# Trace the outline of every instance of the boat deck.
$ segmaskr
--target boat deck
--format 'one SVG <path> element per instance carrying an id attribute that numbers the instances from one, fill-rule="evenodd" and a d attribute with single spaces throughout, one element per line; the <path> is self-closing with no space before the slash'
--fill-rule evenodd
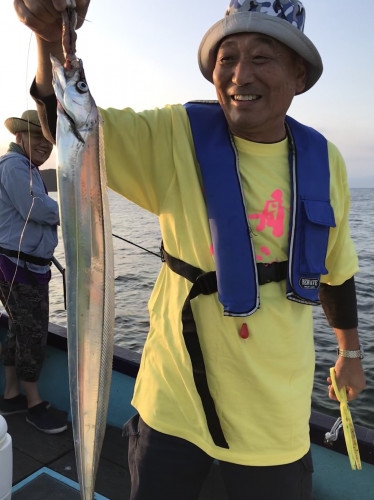
<path id="1" fill-rule="evenodd" d="M 48 435 L 40 432 L 25 421 L 25 413 L 6 417 L 8 431 L 12 438 L 13 446 L 13 489 L 12 500 L 79 500 L 73 437 L 70 423 L 66 432 L 55 435 Z M 324 445 L 325 432 L 331 428 L 336 418 L 312 411 L 310 426 L 314 466 L 313 493 L 315 500 L 374 500 L 374 430 L 365 427 L 355 426 L 363 466 L 362 471 L 351 471 L 342 432 L 335 443 L 331 446 Z M 124 422 L 133 415 L 135 410 L 130 405 L 136 375 L 139 367 L 140 355 L 116 346 L 113 361 L 113 373 L 108 415 L 108 425 L 101 456 L 96 484 L 96 500 L 128 500 L 130 493 L 130 479 L 127 464 L 127 440 L 123 438 L 121 428 Z M 40 381 L 42 395 L 55 406 L 68 411 L 70 404 L 68 381 L 66 345 L 66 333 L 62 327 L 50 325 L 50 331 L 46 356 L 43 366 L 43 376 Z M 199 500 L 227 500 L 223 483 L 217 466 L 213 466 L 200 496 Z M 0 394 L 3 389 L 4 379 L 0 363 Z M 6 335 L 6 328 L 2 328 L 0 316 L 0 339 Z"/>
<path id="2" fill-rule="evenodd" d="M 77 483 L 77 476 L 71 423 L 70 422 L 67 431 L 56 435 L 50 435 L 42 433 L 33 427 L 26 423 L 24 413 L 7 417 L 8 431 L 12 438 L 13 444 L 13 485 L 19 483 L 43 467 L 50 469 Z M 121 430 L 114 427 L 108 427 L 106 434 L 101 457 L 96 484 L 96 491 L 110 500 L 121 500 L 129 498 L 130 484 L 129 473 L 126 467 L 126 442 L 121 436 Z M 11 497 L 17 499 L 17 492 Z M 54 492 L 52 498 L 56 499 Z"/>
<path id="3" fill-rule="evenodd" d="M 6 417 L 9 432 L 13 442 L 13 489 L 12 500 L 80 500 L 76 469 L 71 422 L 64 433 L 53 435 L 44 434 L 25 422 L 25 413 Z M 351 471 L 347 455 L 312 444 L 315 468 L 314 481 L 314 500 L 374 500 L 374 465 L 365 462 L 362 471 Z M 127 440 L 123 438 L 121 429 L 113 426 L 107 426 L 97 477 L 95 500 L 128 500 L 130 496 L 130 477 L 127 465 Z M 213 466 L 203 488 L 199 500 L 228 500 L 218 467 Z M 366 431 L 366 440 L 359 439 L 363 456 L 370 462 L 374 461 L 372 456 L 374 431 Z M 318 430 L 318 421 L 312 438 L 321 440 L 322 428 Z M 44 485 L 40 479 L 43 474 L 45 478 Z M 363 433 L 358 427 L 358 438 Z M 364 442 L 372 445 L 366 449 Z M 344 444 L 340 443 L 337 448 L 343 448 Z M 48 473 L 46 477 L 43 473 L 44 469 Z"/>
<path id="4" fill-rule="evenodd" d="M 77 490 L 69 487 L 70 492 L 69 497 L 66 492 L 69 481 L 57 481 L 57 487 L 51 488 L 49 481 L 47 487 L 48 495 L 41 495 L 41 481 L 26 481 L 43 468 L 47 468 L 58 476 L 77 483 L 77 476 L 71 423 L 69 423 L 67 431 L 56 435 L 48 435 L 40 432 L 25 421 L 25 413 L 6 417 L 8 431 L 12 438 L 13 444 L 13 486 L 20 485 L 19 489 L 15 488 L 11 500 L 34 500 L 47 499 L 60 500 L 75 499 L 79 500 L 80 496 Z M 130 496 L 130 478 L 127 466 L 127 440 L 122 437 L 120 428 L 108 426 L 106 432 L 98 472 L 95 491 L 104 498 L 111 500 L 127 500 Z M 199 499 L 200 500 L 226 500 L 221 481 L 221 479 L 214 466 Z"/>

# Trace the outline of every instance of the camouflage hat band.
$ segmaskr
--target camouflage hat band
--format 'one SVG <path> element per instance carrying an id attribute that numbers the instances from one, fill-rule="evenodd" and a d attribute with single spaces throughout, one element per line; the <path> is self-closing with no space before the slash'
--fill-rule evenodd
<path id="1" fill-rule="evenodd" d="M 304 92 L 312 87 L 322 75 L 323 65 L 319 52 L 311 41 L 303 32 L 305 21 L 305 9 L 300 1 L 284 1 L 280 0 L 266 1 L 240 0 L 231 0 L 230 4 L 223 19 L 214 24 L 208 31 L 203 38 L 198 51 L 198 60 L 201 72 L 206 79 L 212 82 L 212 76 L 216 61 L 216 54 L 217 48 L 222 39 L 230 35 L 240 33 L 259 33 L 267 35 L 279 41 L 293 50 L 305 60 L 307 68 L 307 80 Z"/>

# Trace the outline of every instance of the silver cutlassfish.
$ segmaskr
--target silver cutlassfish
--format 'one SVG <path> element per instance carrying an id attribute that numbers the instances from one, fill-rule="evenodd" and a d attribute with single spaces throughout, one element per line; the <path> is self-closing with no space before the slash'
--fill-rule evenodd
<path id="1" fill-rule="evenodd" d="M 89 91 L 84 75 L 82 63 L 75 55 L 75 29 L 76 21 L 75 0 L 71 0 L 70 5 L 63 14 L 63 45 L 65 56 L 64 66 L 55 58 L 51 56 L 53 71 L 53 84 L 58 103 L 56 140 L 58 161 L 57 170 L 60 214 L 66 262 L 68 354 L 72 422 L 78 475 L 82 499 L 89 500 L 93 498 L 96 475 L 105 431 L 112 369 L 114 320 L 114 279 L 112 237 L 106 185 L 101 116 Z"/>

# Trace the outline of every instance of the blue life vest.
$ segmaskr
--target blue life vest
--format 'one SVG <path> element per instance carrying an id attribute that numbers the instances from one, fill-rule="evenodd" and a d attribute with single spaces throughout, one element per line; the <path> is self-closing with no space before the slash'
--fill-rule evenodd
<path id="1" fill-rule="evenodd" d="M 238 153 L 223 112 L 219 104 L 215 101 L 208 102 L 198 101 L 185 104 L 191 126 L 196 153 L 202 174 L 204 191 L 213 243 L 217 277 L 218 297 L 224 308 L 224 314 L 232 316 L 248 316 L 255 312 L 260 304 L 259 285 L 255 254 L 244 196 L 240 179 Z M 314 305 L 319 303 L 318 296 L 321 274 L 326 274 L 325 261 L 330 227 L 335 227 L 334 213 L 330 201 L 330 180 L 327 141 L 320 133 L 287 116 L 286 123 L 289 142 L 289 156 L 291 187 L 291 205 L 289 238 L 287 285 L 287 298 L 305 304 Z"/>

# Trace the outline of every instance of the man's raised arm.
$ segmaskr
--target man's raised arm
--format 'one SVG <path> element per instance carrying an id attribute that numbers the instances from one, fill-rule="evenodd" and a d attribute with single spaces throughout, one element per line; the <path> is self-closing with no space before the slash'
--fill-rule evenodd
<path id="1" fill-rule="evenodd" d="M 15 0 L 14 5 L 17 15 L 21 22 L 31 29 L 35 34 L 37 45 L 37 54 L 38 60 L 35 80 L 32 86 L 32 95 L 36 101 L 44 136 L 54 143 L 55 129 L 55 117 L 54 119 L 55 109 L 54 92 L 52 84 L 52 71 L 50 55 L 54 55 L 62 62 L 64 58 L 62 46 L 62 18 L 61 14 L 71 3 L 75 1 L 78 19 L 77 22 L 77 29 L 83 24 L 89 4 L 90 0 Z"/>
<path id="2" fill-rule="evenodd" d="M 49 95 L 53 93 L 52 80 L 52 73 L 50 59 L 51 53 L 63 62 L 62 37 L 62 29 L 61 14 L 66 8 L 70 4 L 69 0 L 14 0 L 14 6 L 19 19 L 34 32 L 36 37 L 38 50 L 38 63 L 35 82 L 38 94 L 42 97 Z M 89 0 L 75 0 L 78 18 L 77 29 L 83 24 L 89 4 Z"/>

